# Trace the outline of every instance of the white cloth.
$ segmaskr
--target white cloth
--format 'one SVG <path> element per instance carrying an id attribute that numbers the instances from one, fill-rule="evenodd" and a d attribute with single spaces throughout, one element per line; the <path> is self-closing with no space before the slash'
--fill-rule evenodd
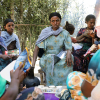
<path id="1" fill-rule="evenodd" d="M 11 42 L 16 40 L 16 48 L 19 49 L 20 53 L 21 52 L 20 43 L 17 35 L 13 33 L 11 34 L 13 35 L 8 34 L 7 31 L 2 31 L 1 33 L 1 37 L 2 37 L 7 47 Z"/>
<path id="2" fill-rule="evenodd" d="M 72 45 L 74 48 L 74 50 L 80 49 L 84 46 L 82 44 L 76 43 L 72 43 Z"/>

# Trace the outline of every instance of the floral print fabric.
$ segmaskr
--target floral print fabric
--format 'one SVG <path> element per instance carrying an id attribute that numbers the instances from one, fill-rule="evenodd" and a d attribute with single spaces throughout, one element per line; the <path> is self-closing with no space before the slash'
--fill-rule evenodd
<path id="1" fill-rule="evenodd" d="M 46 84 L 47 86 L 54 85 L 56 86 L 63 85 L 61 86 L 66 85 L 66 79 L 69 73 L 72 72 L 73 68 L 73 64 L 71 67 L 68 67 L 66 61 L 66 57 L 65 57 L 58 62 L 54 65 L 53 74 L 51 73 L 52 71 L 52 67 L 53 59 L 52 55 L 54 54 L 56 55 L 65 48 L 65 50 L 72 50 L 72 44 L 71 40 L 70 35 L 66 30 L 64 30 L 56 37 L 53 35 L 49 37 L 45 40 L 36 46 L 40 47 L 38 48 L 42 48 L 46 51 L 45 52 L 41 58 L 40 61 L 40 66 L 42 69 L 46 74 Z"/>
<path id="2" fill-rule="evenodd" d="M 68 75 L 66 82 L 67 88 L 68 90 L 69 88 L 71 95 L 72 99 L 75 100 L 86 100 L 88 99 L 84 96 L 83 95 L 82 90 L 81 92 L 81 87 L 82 83 L 86 76 L 87 75 L 81 72 L 75 71 L 74 71 L 72 72 Z"/>

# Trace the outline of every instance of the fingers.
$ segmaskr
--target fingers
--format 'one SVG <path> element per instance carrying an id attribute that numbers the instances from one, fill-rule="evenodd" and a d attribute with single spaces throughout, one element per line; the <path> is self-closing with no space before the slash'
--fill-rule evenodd
<path id="1" fill-rule="evenodd" d="M 21 63 L 17 69 L 19 69 L 19 70 L 23 68 L 23 64 Z"/>
<path id="2" fill-rule="evenodd" d="M 12 69 L 10 72 L 10 76 L 13 72 L 13 71 Z"/>

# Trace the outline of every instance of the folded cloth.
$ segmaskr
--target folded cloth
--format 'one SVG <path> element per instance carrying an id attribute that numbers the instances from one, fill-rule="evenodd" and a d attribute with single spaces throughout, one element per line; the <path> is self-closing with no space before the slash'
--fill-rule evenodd
<path id="1" fill-rule="evenodd" d="M 84 46 L 82 44 L 76 43 L 74 44 L 73 42 L 72 45 L 74 48 L 74 50 L 80 49 Z"/>

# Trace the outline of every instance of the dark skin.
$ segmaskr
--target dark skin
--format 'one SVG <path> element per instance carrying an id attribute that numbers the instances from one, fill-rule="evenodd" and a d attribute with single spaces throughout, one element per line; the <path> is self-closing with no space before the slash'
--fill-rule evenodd
<path id="1" fill-rule="evenodd" d="M 84 80 L 81 86 L 81 90 L 84 96 L 88 98 L 89 97 L 91 97 L 91 93 L 93 89 L 95 86 L 92 86 L 91 83 L 87 82 L 89 81 Z"/>
<path id="2" fill-rule="evenodd" d="M 61 21 L 61 19 L 59 17 L 55 16 L 53 16 L 50 20 L 50 22 L 52 26 L 52 28 L 54 31 L 58 29 L 60 25 Z M 71 54 L 71 51 L 69 50 L 67 50 L 66 61 L 68 66 L 70 66 L 74 63 L 73 62 Z M 33 62 L 32 66 L 35 66 L 35 64 L 39 50 L 39 48 L 40 47 L 36 46 L 34 51 L 33 54 Z"/>
<path id="3" fill-rule="evenodd" d="M 91 42 L 90 39 L 91 38 L 93 38 L 92 34 L 93 36 L 92 32 L 93 34 L 92 30 L 94 27 L 95 23 L 95 19 L 91 19 L 88 21 L 86 21 L 87 26 L 87 30 L 86 28 L 85 33 L 80 36 L 76 37 L 76 38 L 78 41 L 82 39 L 83 39 L 84 42 L 84 39 L 88 37 L 87 41 L 85 42 Z M 82 42 L 82 41 L 81 40 L 81 42 Z"/>
<path id="4" fill-rule="evenodd" d="M 23 65 L 21 64 L 15 71 L 11 70 L 10 74 L 11 76 L 11 81 L 10 86 L 9 86 L 4 94 L 0 99 L 1 100 L 15 100 L 19 92 L 19 86 L 21 82 L 22 82 L 26 75 L 27 74 L 23 72 L 25 71 L 22 70 Z"/>

